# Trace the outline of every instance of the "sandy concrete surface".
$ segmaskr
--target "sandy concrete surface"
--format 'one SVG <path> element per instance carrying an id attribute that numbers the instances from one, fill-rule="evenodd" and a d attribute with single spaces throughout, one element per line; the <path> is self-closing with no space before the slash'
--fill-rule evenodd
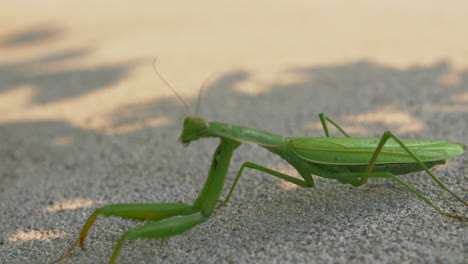
<path id="1" fill-rule="evenodd" d="M 200 85 L 207 79 L 199 114 L 209 120 L 238 124 L 290 136 L 323 136 L 317 116 L 320 111 L 328 114 L 354 136 L 379 136 L 388 129 L 404 138 L 439 139 L 468 144 L 468 5 L 466 1 L 237 1 L 175 1 L 169 4 L 164 1 L 8 1 L 0 11 L 0 263 L 47 263 L 62 255 L 73 242 L 85 220 L 98 205 L 117 203 L 192 202 L 205 180 L 217 139 L 195 142 L 186 148 L 177 142 L 185 112 L 182 105 L 153 72 L 152 61 L 157 57 L 159 70 L 194 110 Z M 317 177 L 315 189 L 301 189 L 259 172 L 247 170 L 237 186 L 230 203 L 217 212 L 205 223 L 185 233 L 163 241 L 138 240 L 125 243 L 117 263 L 465 263 L 468 255 L 467 224 L 441 216 L 423 201 L 392 180 L 374 179 L 360 189 Z M 124 231 L 142 223 L 114 218 L 99 218 L 89 233 L 85 251 L 77 249 L 63 263 L 107 263 L 117 240 Z M 292 169 L 275 156 L 256 146 L 244 144 L 235 152 L 227 180 L 226 192 L 242 162 L 249 161 L 290 173 Z M 446 211 L 468 215 L 466 208 L 441 189 L 423 172 L 401 177 L 421 191 Z M 468 157 L 466 153 L 433 170 L 446 185 L 467 200 Z"/>

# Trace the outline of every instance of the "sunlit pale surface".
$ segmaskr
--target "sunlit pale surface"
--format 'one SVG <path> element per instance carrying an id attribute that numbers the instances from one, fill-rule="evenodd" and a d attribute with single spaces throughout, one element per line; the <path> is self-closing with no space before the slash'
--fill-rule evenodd
<path id="1" fill-rule="evenodd" d="M 96 200 L 81 199 L 77 198 L 79 199 L 66 200 L 66 201 L 57 202 L 50 206 L 46 206 L 42 209 L 47 212 L 55 212 L 65 210 L 72 210 L 80 208 L 84 208 L 91 207 L 104 203 L 104 201 Z"/>
<path id="2" fill-rule="evenodd" d="M 389 126 L 397 126 L 395 132 L 400 133 L 416 132 L 421 131 L 427 128 L 427 126 L 415 117 L 408 113 L 402 112 L 396 108 L 391 106 L 386 108 L 380 109 L 370 113 L 355 115 L 348 116 L 344 118 L 347 121 L 365 123 L 381 123 L 385 124 Z"/>
<path id="3" fill-rule="evenodd" d="M 73 142 L 73 139 L 70 137 L 63 137 L 59 138 L 56 138 L 51 141 L 52 144 L 55 145 L 59 145 L 57 146 L 63 145 L 67 145 Z"/>
<path id="4" fill-rule="evenodd" d="M 54 238 L 61 237 L 67 235 L 67 233 L 63 231 L 59 230 L 44 230 L 42 231 L 33 230 L 29 231 L 19 231 L 12 235 L 8 237 L 7 241 L 11 243 L 12 242 L 25 242 L 35 240 L 49 240 Z"/>
<path id="5" fill-rule="evenodd" d="M 272 169 L 284 174 L 295 177 L 296 178 L 302 179 L 298 172 L 292 168 L 284 166 L 278 165 L 279 166 L 274 166 L 271 168 L 269 169 Z M 285 190 L 291 190 L 297 188 L 298 188 L 298 186 L 290 182 L 284 180 L 280 180 L 279 187 Z"/>
<path id="6" fill-rule="evenodd" d="M 142 6 L 108 1 L 82 1 L 75 3 L 55 1 L 28 2 L 28 8 L 22 8 L 24 4 L 20 1 L 3 6 L 0 12 L 1 31 L 0 64 L 9 71 L 9 76 L 20 81 L 0 91 L 0 123 L 27 120 L 64 120 L 76 126 L 89 129 L 108 130 L 106 116 L 125 105 L 141 103 L 174 96 L 152 73 L 151 61 L 157 57 L 162 74 L 186 97 L 195 97 L 200 83 L 214 71 L 219 75 L 242 68 L 252 74 L 252 79 L 234 86 L 237 91 L 248 94 L 266 93 L 272 84 L 287 84 L 300 81 L 300 76 L 288 74 L 289 69 L 306 66 L 340 65 L 359 60 L 368 60 L 393 69 L 403 70 L 416 65 L 430 65 L 443 60 L 449 62 L 453 69 L 439 81 L 448 85 L 455 85 L 460 82 L 459 74 L 468 67 L 466 13 L 454 3 L 417 1 L 411 1 L 416 8 L 401 8 L 397 1 L 354 1 L 337 3 L 333 1 L 303 1 L 292 4 L 286 1 L 271 1 L 266 9 L 262 1 L 175 3 L 153 1 Z M 79 79 L 63 79 L 75 72 L 85 73 L 100 69 L 105 70 L 131 66 L 122 78 L 90 92 L 38 104 L 31 98 L 49 85 L 61 85 L 61 89 L 80 89 Z M 433 106 L 444 111 L 467 111 L 466 106 Z M 366 119 L 376 121 L 381 118 L 379 112 L 365 113 Z M 41 78 L 54 75 L 62 79 L 43 84 Z M 408 130 L 413 131 L 424 128 L 423 124 L 415 124 Z M 117 128 L 126 131 L 132 128 L 128 126 Z M 17 19 L 18 10 L 21 10 L 21 20 Z"/>
<path id="7" fill-rule="evenodd" d="M 400 111 L 395 107 L 390 105 L 388 106 L 368 113 L 355 115 L 350 115 L 343 117 L 340 121 L 350 122 L 355 124 L 360 122 L 363 126 L 355 126 L 343 125 L 342 128 L 349 134 L 353 134 L 368 135 L 374 133 L 371 131 L 366 131 L 365 124 L 374 123 L 384 124 L 392 128 L 393 131 L 397 133 L 404 133 L 417 132 L 425 130 L 427 126 L 415 117 L 408 113 Z M 318 130 L 323 130 L 322 122 L 315 122 L 305 126 L 305 129 Z"/>

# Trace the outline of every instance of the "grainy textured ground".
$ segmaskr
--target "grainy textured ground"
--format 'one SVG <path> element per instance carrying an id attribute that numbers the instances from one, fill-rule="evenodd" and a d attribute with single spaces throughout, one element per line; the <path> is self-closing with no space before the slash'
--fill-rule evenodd
<path id="1" fill-rule="evenodd" d="M 86 218 L 100 204 L 193 201 L 205 179 L 217 139 L 196 142 L 186 148 L 177 143 L 185 110 L 152 71 L 152 59 L 157 56 L 160 71 L 194 108 L 199 85 L 210 76 L 202 98 L 201 115 L 208 119 L 258 128 L 287 136 L 323 136 L 316 114 L 324 111 L 354 136 L 379 136 L 388 129 L 405 138 L 439 139 L 468 144 L 468 28 L 466 24 L 468 5 L 463 1 L 410 1 L 310 1 L 235 1 L 206 1 L 194 3 L 145 1 L 131 4 L 117 4 L 113 1 L 41 2 L 16 1 L 2 5 L 0 12 L 0 173 L 0 263 L 47 263 L 61 255 L 74 240 Z M 372 180 L 365 187 L 355 188 L 319 178 L 314 189 L 299 189 L 259 172 L 247 170 L 228 205 L 216 212 L 209 221 L 183 234 L 164 241 L 141 240 L 125 243 L 118 263 L 462 263 L 468 256 L 466 224 L 441 216 L 415 196 L 391 180 Z M 141 223 L 111 218 L 100 218 L 89 234 L 86 252 L 78 249 L 62 263 L 106 263 L 119 236 L 126 230 Z M 231 183 L 242 162 L 251 161 L 280 170 L 291 170 L 276 157 L 256 146 L 244 145 L 235 152 L 227 182 Z M 434 184 L 425 173 L 402 176 L 409 183 L 429 195 L 434 202 L 446 210 L 468 215 L 464 207 Z M 434 170 L 444 183 L 467 200 L 467 153 Z"/>

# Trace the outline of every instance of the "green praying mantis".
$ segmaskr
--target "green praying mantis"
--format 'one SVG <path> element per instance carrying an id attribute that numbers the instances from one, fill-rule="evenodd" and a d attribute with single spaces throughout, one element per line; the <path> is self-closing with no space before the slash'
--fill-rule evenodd
<path id="1" fill-rule="evenodd" d="M 464 221 L 468 220 L 468 217 L 447 213 L 443 211 L 424 195 L 396 176 L 424 170 L 443 189 L 467 206 L 465 201 L 445 186 L 429 169 L 438 164 L 444 164 L 445 160 L 462 154 L 467 147 L 463 144 L 434 140 L 399 139 L 389 131 L 385 132 L 381 138 L 360 138 L 350 137 L 338 124 L 323 114 L 319 115 L 326 137 L 285 137 L 256 129 L 224 123 L 206 121 L 202 118 L 189 116 L 185 118 L 180 141 L 185 145 L 202 138 L 219 138 L 220 142 L 213 155 L 207 179 L 199 195 L 193 204 L 179 203 L 135 204 L 117 204 L 107 205 L 96 209 L 86 221 L 76 241 L 64 256 L 50 263 L 56 263 L 69 256 L 78 243 L 82 248 L 88 232 L 98 216 L 116 216 L 129 219 L 148 221 L 145 225 L 131 229 L 123 233 L 116 245 L 109 262 L 111 264 L 115 263 L 125 241 L 142 238 L 155 239 L 162 239 L 182 233 L 208 220 L 214 210 L 220 208 L 228 202 L 245 168 L 254 169 L 274 176 L 302 187 L 310 188 L 314 186 L 313 175 L 336 180 L 356 187 L 364 185 L 369 178 L 391 178 L 416 195 L 442 215 Z M 278 155 L 295 168 L 303 179 L 296 178 L 251 162 L 246 162 L 242 164 L 224 202 L 218 205 L 233 152 L 243 143 L 256 144 Z M 330 137 L 327 122 L 337 128 L 346 137 Z M 157 75 L 175 94 L 188 110 L 188 106 L 181 97 L 159 73 L 154 67 Z"/>

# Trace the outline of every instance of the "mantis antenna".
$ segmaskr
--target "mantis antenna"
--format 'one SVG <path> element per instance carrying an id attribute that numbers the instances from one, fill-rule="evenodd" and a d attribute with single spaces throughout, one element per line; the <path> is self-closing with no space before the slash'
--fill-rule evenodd
<path id="1" fill-rule="evenodd" d="M 206 86 L 206 83 L 207 85 L 209 79 L 211 78 L 209 77 L 207 78 L 206 78 L 199 90 L 198 98 L 196 108 L 195 116 L 197 116 L 199 112 L 201 103 L 201 99 L 203 94 L 203 91 Z"/>
<path id="2" fill-rule="evenodd" d="M 191 117 L 192 113 L 186 102 L 185 102 L 179 93 L 170 85 L 168 81 L 166 81 L 158 71 L 156 67 L 156 59 L 154 59 L 153 62 L 153 67 L 154 71 L 161 81 L 163 81 L 168 88 L 174 93 L 179 100 L 184 106 L 187 114 Z M 198 110 L 198 105 L 197 108 Z"/>

